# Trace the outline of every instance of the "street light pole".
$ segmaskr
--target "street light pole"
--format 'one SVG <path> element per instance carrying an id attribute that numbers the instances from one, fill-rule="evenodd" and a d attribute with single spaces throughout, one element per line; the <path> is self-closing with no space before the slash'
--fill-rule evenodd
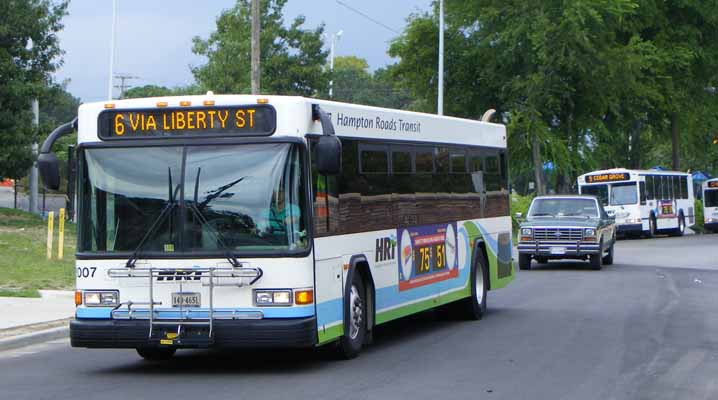
<path id="1" fill-rule="evenodd" d="M 252 0 L 251 7 L 251 13 L 252 17 L 251 24 L 251 91 L 254 95 L 260 94 L 261 89 L 260 78 L 261 80 L 260 59 L 260 35 L 261 31 L 260 10 L 259 0 Z"/>
<path id="2" fill-rule="evenodd" d="M 444 79 L 444 61 L 443 57 L 444 51 L 444 0 L 439 0 L 439 42 L 438 75 L 438 88 L 437 111 L 437 115 L 443 115 L 443 101 Z"/>
<path id="3" fill-rule="evenodd" d="M 343 30 L 341 30 L 331 35 L 330 53 L 330 70 L 329 93 L 329 99 L 333 98 L 333 76 L 334 60 L 336 41 L 340 38 L 343 33 Z"/>
<path id="4" fill-rule="evenodd" d="M 112 0 L 112 13 L 111 32 L 110 55 L 109 69 L 108 84 L 108 92 L 107 96 L 108 100 L 112 100 L 113 87 L 114 61 L 115 45 L 116 23 L 116 16 L 117 4 L 116 0 Z"/>

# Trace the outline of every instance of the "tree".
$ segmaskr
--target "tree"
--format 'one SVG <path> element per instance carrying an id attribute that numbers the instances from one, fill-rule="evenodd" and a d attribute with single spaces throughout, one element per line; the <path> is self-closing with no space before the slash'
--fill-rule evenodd
<path id="1" fill-rule="evenodd" d="M 5 0 L 0 3 L 0 69 L 0 138 L 2 138 L 3 150 L 0 154 L 0 177 L 18 178 L 24 175 L 33 162 L 30 147 L 35 137 L 30 106 L 32 99 L 40 96 L 51 82 L 50 75 L 61 63 L 59 57 L 62 53 L 56 34 L 62 28 L 61 19 L 66 13 L 67 2 L 52 2 L 48 0 Z"/>
<path id="2" fill-rule="evenodd" d="M 284 26 L 282 10 L 287 0 L 262 0 L 260 5 L 262 26 L 261 37 L 261 88 L 263 92 L 274 94 L 312 96 L 325 93 L 328 81 L 326 67 L 327 52 L 323 50 L 321 37 L 324 30 L 323 24 L 314 29 L 303 28 L 306 19 L 302 16 L 296 17 L 288 27 Z M 249 0 L 237 0 L 236 5 L 231 9 L 223 11 L 217 20 L 217 30 L 206 40 L 197 37 L 193 38 L 193 53 L 209 58 L 207 64 L 191 69 L 201 88 L 220 93 L 249 93 L 251 86 L 250 82 L 251 52 L 251 12 Z"/>
<path id="3" fill-rule="evenodd" d="M 333 100 L 358 104 L 403 109 L 408 108 L 411 103 L 411 98 L 408 94 L 408 90 L 397 87 L 389 70 L 385 68 L 376 70 L 373 75 L 369 71 L 369 66 L 365 59 L 354 56 L 341 56 L 335 58 L 333 75 L 334 87 L 334 95 Z"/>
<path id="4" fill-rule="evenodd" d="M 124 98 L 134 98 L 157 97 L 169 96 L 188 95 L 196 95 L 204 93 L 199 86 L 192 84 L 194 85 L 182 86 L 173 88 L 169 88 L 162 86 L 152 85 L 148 85 L 130 88 L 125 93 Z"/>

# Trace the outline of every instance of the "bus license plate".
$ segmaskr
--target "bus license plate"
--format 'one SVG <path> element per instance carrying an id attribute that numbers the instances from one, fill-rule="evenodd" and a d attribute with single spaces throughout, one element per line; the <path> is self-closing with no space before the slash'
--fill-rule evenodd
<path id="1" fill-rule="evenodd" d="M 550 253 L 553 255 L 564 255 L 566 252 L 566 248 L 564 247 L 551 247 L 550 249 Z"/>
<path id="2" fill-rule="evenodd" d="M 172 293 L 172 307 L 201 307 L 200 297 L 200 293 Z"/>

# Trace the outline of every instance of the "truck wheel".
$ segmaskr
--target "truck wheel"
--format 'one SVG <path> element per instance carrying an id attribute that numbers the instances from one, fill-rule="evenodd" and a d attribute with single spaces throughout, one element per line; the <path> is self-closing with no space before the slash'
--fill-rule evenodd
<path id="1" fill-rule="evenodd" d="M 167 360 L 173 357 L 177 349 L 172 347 L 163 347 L 149 346 L 147 347 L 140 347 L 136 349 L 137 353 L 146 361 L 160 361 Z"/>
<path id="2" fill-rule="evenodd" d="M 530 270 L 531 268 L 531 256 L 528 254 L 519 254 L 519 268 L 522 270 Z"/>
<path id="3" fill-rule="evenodd" d="M 459 304 L 462 317 L 469 320 L 480 320 L 486 310 L 487 302 L 486 303 L 487 295 L 488 271 L 486 259 L 482 250 L 476 250 L 470 275 L 471 289 L 471 297 L 461 300 Z"/>
<path id="4" fill-rule="evenodd" d="M 354 272 L 348 298 L 346 299 L 345 314 L 349 319 L 344 334 L 340 339 L 338 343 L 338 355 L 343 359 L 350 359 L 354 358 L 360 353 L 366 333 L 366 323 L 367 319 L 366 314 L 365 288 L 361 277 L 357 271 Z"/>
<path id="5" fill-rule="evenodd" d="M 614 254 L 614 247 L 615 243 L 612 243 L 609 248 L 607 254 L 603 257 L 602 262 L 605 265 L 611 265 L 613 264 Z"/>

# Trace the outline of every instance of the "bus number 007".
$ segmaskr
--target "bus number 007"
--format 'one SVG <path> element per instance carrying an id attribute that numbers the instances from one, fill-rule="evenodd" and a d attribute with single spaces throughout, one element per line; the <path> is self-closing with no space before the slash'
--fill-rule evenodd
<path id="1" fill-rule="evenodd" d="M 97 268 L 95 267 L 78 267 L 77 269 L 76 267 L 77 273 L 77 278 L 93 278 L 95 274 Z"/>

